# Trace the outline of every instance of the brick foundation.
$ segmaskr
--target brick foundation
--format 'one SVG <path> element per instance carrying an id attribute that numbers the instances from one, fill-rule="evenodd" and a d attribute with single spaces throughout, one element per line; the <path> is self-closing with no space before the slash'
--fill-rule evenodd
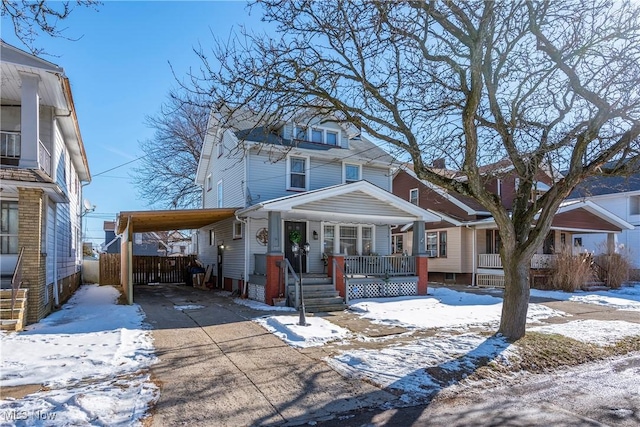
<path id="1" fill-rule="evenodd" d="M 280 286 L 279 282 L 280 278 L 280 268 L 277 264 L 284 259 L 284 254 L 267 254 L 266 259 L 266 269 L 265 303 L 273 306 L 273 298 L 277 298 L 279 295 L 279 290 Z"/>

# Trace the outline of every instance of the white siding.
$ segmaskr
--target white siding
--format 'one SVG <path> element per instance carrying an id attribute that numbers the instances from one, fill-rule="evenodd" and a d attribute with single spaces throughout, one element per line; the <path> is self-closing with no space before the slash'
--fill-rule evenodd
<path id="1" fill-rule="evenodd" d="M 375 226 L 375 252 L 382 256 L 391 254 L 391 234 L 389 226 Z"/>
<path id="2" fill-rule="evenodd" d="M 282 158 L 276 162 L 277 159 L 271 159 L 267 153 L 257 153 L 253 150 L 251 150 L 247 160 L 247 188 L 253 200 L 253 204 L 266 201 L 295 193 L 286 190 L 286 159 Z M 313 170 L 310 175 L 313 176 Z"/>
<path id="3" fill-rule="evenodd" d="M 388 191 L 391 191 L 391 181 L 389 177 L 390 173 L 389 168 L 379 168 L 368 166 L 363 166 L 362 171 L 362 179 L 371 182 L 371 183 Z"/>
<path id="4" fill-rule="evenodd" d="M 237 143 L 235 139 L 229 131 L 226 131 L 222 139 L 224 150 L 222 156 L 217 157 L 217 145 L 214 144 L 211 160 L 209 164 L 209 168 L 206 172 L 205 176 L 211 174 L 213 183 L 211 191 L 207 189 L 206 181 L 203 188 L 203 208 L 217 208 L 217 183 L 222 179 L 223 191 L 223 207 L 246 207 L 244 188 L 244 156 L 243 152 L 237 149 Z"/>

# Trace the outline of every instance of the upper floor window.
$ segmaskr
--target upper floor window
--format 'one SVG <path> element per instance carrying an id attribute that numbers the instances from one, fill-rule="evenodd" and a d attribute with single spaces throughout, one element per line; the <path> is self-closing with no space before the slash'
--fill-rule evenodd
<path id="1" fill-rule="evenodd" d="M 224 153 L 224 146 L 222 142 L 223 141 L 221 141 L 216 144 L 216 149 L 217 157 L 221 157 Z"/>
<path id="2" fill-rule="evenodd" d="M 344 182 L 349 183 L 359 181 L 361 178 L 361 166 L 356 164 L 352 164 L 344 163 Z"/>
<path id="3" fill-rule="evenodd" d="M 242 222 L 238 221 L 235 221 L 233 224 L 233 238 L 236 239 L 242 238 Z"/>
<path id="4" fill-rule="evenodd" d="M 411 189 L 409 195 L 409 199 L 410 203 L 417 205 L 418 205 L 418 188 L 414 188 L 416 189 Z"/>
<path id="5" fill-rule="evenodd" d="M 212 174 L 208 174 L 206 178 L 206 187 L 207 191 L 210 191 L 212 188 Z"/>
<path id="6" fill-rule="evenodd" d="M 640 195 L 635 195 L 637 196 L 630 196 L 629 203 L 630 201 L 629 214 L 632 215 L 640 215 Z"/>
<path id="7" fill-rule="evenodd" d="M 322 127 L 314 126 L 310 128 L 296 124 L 294 127 L 293 139 L 303 141 L 308 141 L 316 143 L 337 146 L 339 145 L 340 135 L 340 131 Z"/>
<path id="8" fill-rule="evenodd" d="M 0 233 L 0 253 L 5 254 L 18 254 L 18 201 L 2 201 L 0 205 L 1 213 L 0 218 L 1 222 Z"/>
<path id="9" fill-rule="evenodd" d="M 295 126 L 294 131 L 294 139 L 305 141 L 308 139 L 307 132 L 307 128 L 302 126 Z"/>
<path id="10" fill-rule="evenodd" d="M 288 180 L 287 187 L 290 189 L 297 189 L 306 190 L 308 182 L 308 159 L 303 157 L 292 157 L 294 156 L 288 158 L 287 168 L 288 172 L 287 176 Z"/>
<path id="11" fill-rule="evenodd" d="M 217 184 L 217 208 L 222 208 L 223 206 L 223 183 L 221 179 Z"/>

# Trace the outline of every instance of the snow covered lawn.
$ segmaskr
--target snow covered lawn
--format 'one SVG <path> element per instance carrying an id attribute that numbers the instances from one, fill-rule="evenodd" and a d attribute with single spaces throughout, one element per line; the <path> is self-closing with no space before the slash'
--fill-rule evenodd
<path id="1" fill-rule="evenodd" d="M 448 384 L 446 378 L 457 380 L 464 378 L 478 366 L 495 361 L 508 365 L 511 357 L 517 354 L 517 347 L 492 334 L 498 327 L 502 306 L 502 297 L 461 292 L 446 288 L 431 288 L 427 296 L 351 300 L 350 310 L 357 315 L 374 323 L 407 328 L 414 332 L 426 329 L 437 329 L 436 335 L 428 338 L 416 338 L 413 342 L 387 345 L 381 348 L 344 350 L 326 360 L 332 367 L 346 376 L 361 378 L 385 388 L 395 390 L 406 403 L 416 403 L 435 394 Z M 561 335 L 602 346 L 614 343 L 628 336 L 640 335 L 640 324 L 620 321 L 572 320 L 568 314 L 540 304 L 531 303 L 528 312 L 528 330 Z M 360 337 L 321 318 L 310 317 L 311 327 L 297 326 L 298 316 L 264 316 L 255 320 L 292 346 L 305 347 L 335 341 L 346 342 L 351 339 L 352 346 Z M 595 303 L 623 310 L 635 310 L 640 301 L 640 284 L 615 291 L 568 294 L 562 292 L 532 291 L 533 295 L 555 299 Z M 566 322 L 557 324 L 544 324 L 549 317 L 565 317 Z"/>
<path id="2" fill-rule="evenodd" d="M 83 285 L 61 309 L 21 333 L 3 333 L 0 337 L 2 351 L 0 386 L 4 387 L 35 384 L 44 386 L 46 391 L 37 392 L 20 399 L 0 399 L 0 424 L 5 425 L 94 425 L 127 426 L 139 424 L 150 404 L 157 399 L 158 389 L 150 380 L 148 369 L 155 360 L 153 343 L 149 331 L 145 330 L 143 323 L 144 315 L 138 305 L 125 306 L 116 304 L 120 292 L 111 286 Z"/>

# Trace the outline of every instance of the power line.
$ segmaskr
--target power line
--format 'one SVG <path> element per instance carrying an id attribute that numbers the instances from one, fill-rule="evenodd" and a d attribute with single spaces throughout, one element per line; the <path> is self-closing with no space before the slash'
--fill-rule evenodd
<path id="1" fill-rule="evenodd" d="M 116 166 L 96 174 L 92 175 L 93 178 L 104 174 L 119 168 L 140 160 L 145 157 L 144 155 L 127 162 Z"/>

